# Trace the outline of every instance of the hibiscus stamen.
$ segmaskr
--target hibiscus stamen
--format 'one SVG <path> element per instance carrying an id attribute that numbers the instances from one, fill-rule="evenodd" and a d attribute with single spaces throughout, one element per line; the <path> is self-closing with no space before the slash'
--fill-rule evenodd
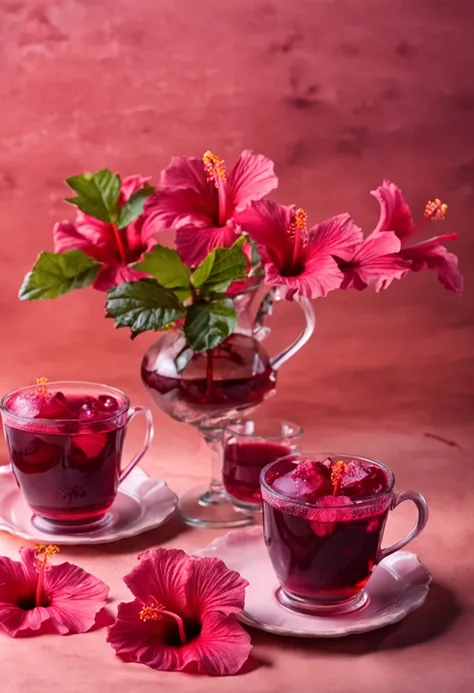
<path id="1" fill-rule="evenodd" d="M 436 200 L 431 200 L 426 204 L 424 213 L 425 219 L 416 226 L 415 231 L 417 231 L 424 227 L 428 222 L 432 221 L 436 221 L 445 220 L 446 214 L 448 209 L 448 205 L 444 203 L 438 198 L 434 199 Z"/>
<path id="2" fill-rule="evenodd" d="M 37 387 L 36 389 L 38 394 L 39 394 L 43 395 L 47 393 L 47 389 L 46 384 L 49 380 L 45 377 L 40 377 L 36 379 L 36 383 Z"/>
<path id="3" fill-rule="evenodd" d="M 38 580 L 36 589 L 35 602 L 37 608 L 42 605 L 45 572 L 48 565 L 48 559 L 60 551 L 59 547 L 55 545 L 46 545 L 40 544 L 36 546 L 36 566 L 38 573 Z"/>
<path id="4" fill-rule="evenodd" d="M 346 463 L 342 461 L 338 461 L 333 465 L 331 473 L 331 481 L 333 488 L 333 496 L 337 496 L 339 493 L 345 471 L 346 467 Z"/>
<path id="5" fill-rule="evenodd" d="M 307 243 L 308 239 L 307 223 L 308 215 L 303 209 L 299 208 L 294 212 L 294 218 L 289 227 L 287 232 L 291 239 L 293 239 L 294 243 L 292 262 L 293 266 L 297 264 L 298 260 L 300 247 L 304 247 Z"/>
<path id="6" fill-rule="evenodd" d="M 151 598 L 151 604 L 143 604 L 143 605 L 139 613 L 139 619 L 145 623 L 151 621 L 161 621 L 164 616 L 169 616 L 177 623 L 180 640 L 182 645 L 186 644 L 186 635 L 183 621 L 180 616 L 166 609 L 166 607 L 158 602 L 153 598 Z"/>
<path id="7" fill-rule="evenodd" d="M 213 182 L 218 192 L 219 202 L 219 224 L 223 227 L 226 217 L 226 207 L 225 188 L 224 184 L 227 177 L 225 166 L 225 162 L 209 150 L 204 153 L 202 158 L 208 182 Z"/>

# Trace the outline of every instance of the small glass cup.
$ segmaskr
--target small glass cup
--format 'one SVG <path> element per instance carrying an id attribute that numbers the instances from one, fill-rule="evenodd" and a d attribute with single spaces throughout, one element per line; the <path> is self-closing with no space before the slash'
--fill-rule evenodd
<path id="1" fill-rule="evenodd" d="M 395 477 L 391 469 L 380 463 L 363 457 L 344 454 L 320 453 L 306 453 L 285 457 L 265 467 L 261 473 L 264 537 L 268 552 L 280 585 L 276 593 L 276 599 L 284 607 L 294 611 L 318 615 L 345 613 L 362 607 L 368 599 L 363 589 L 377 564 L 386 557 L 405 546 L 422 532 L 428 519 L 428 506 L 424 497 L 416 491 L 393 492 Z M 323 498 L 312 503 L 296 500 L 290 495 L 275 490 L 272 485 L 277 478 L 291 471 L 302 460 L 323 460 L 327 458 L 345 462 L 352 460 L 377 467 L 385 475 L 387 483 L 386 490 L 375 496 L 354 498 L 346 505 L 335 506 Z M 411 532 L 389 548 L 380 549 L 388 513 L 405 500 L 413 500 L 418 510 L 418 519 Z"/>
<path id="2" fill-rule="evenodd" d="M 297 451 L 297 440 L 303 430 L 296 424 L 288 421 L 274 420 L 266 418 L 242 419 L 229 425 L 224 429 L 223 442 L 223 482 L 225 490 L 236 508 L 243 511 L 253 513 L 261 511 L 260 471 L 268 464 L 280 458 Z"/>
<path id="3" fill-rule="evenodd" d="M 153 422 L 150 409 L 140 406 L 130 407 L 129 397 L 120 390 L 104 385 L 87 382 L 63 381 L 21 388 L 5 395 L 0 403 L 3 424 L 13 472 L 22 493 L 33 512 L 33 523 L 39 530 L 56 533 L 94 530 L 107 524 L 110 519 L 108 511 L 116 496 L 119 485 L 140 461 L 149 448 L 153 438 Z M 139 413 L 143 413 L 146 419 L 147 427 L 143 446 L 125 468 L 121 468 L 122 449 L 128 423 Z M 18 397 L 23 404 L 18 413 Z"/>

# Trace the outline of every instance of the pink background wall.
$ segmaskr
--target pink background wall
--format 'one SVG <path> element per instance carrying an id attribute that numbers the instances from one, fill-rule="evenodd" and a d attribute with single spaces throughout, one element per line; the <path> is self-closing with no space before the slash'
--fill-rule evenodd
<path id="1" fill-rule="evenodd" d="M 139 380 L 139 361 L 152 336 L 143 336 L 134 342 L 102 317 L 103 296 L 88 290 L 51 302 L 19 304 L 16 291 L 40 249 L 52 249 L 52 223 L 73 213 L 63 202 L 65 176 L 106 166 L 124 174 L 158 175 L 174 153 L 200 155 L 209 148 L 230 163 L 243 148 L 252 148 L 275 159 L 280 182 L 275 199 L 305 207 L 313 221 L 349 210 L 369 232 L 379 213 L 369 191 L 387 176 L 402 186 L 418 217 L 427 199 L 437 196 L 449 204 L 448 220 L 433 231 L 457 230 L 461 235 L 456 247 L 468 283 L 462 300 L 444 291 L 433 274 L 411 276 L 382 295 L 342 293 L 316 303 L 318 326 L 312 342 L 281 372 L 279 392 L 267 409 L 297 419 L 306 428 L 308 448 L 338 447 L 378 456 L 396 470 L 400 488 L 410 485 L 426 492 L 432 509 L 431 523 L 416 547 L 450 597 L 426 607 L 422 621 L 385 636 L 399 644 L 419 627 L 419 648 L 404 650 L 404 673 L 389 690 L 410 692 L 421 662 L 426 691 L 468 691 L 468 672 L 461 672 L 462 650 L 474 633 L 463 615 L 452 625 L 453 599 L 472 600 L 472 563 L 466 519 L 472 512 L 472 462 L 474 294 L 472 290 L 474 170 L 473 4 L 467 0 L 297 0 L 61 0 L 0 0 L 0 312 L 2 325 L 0 391 L 32 382 L 37 377 L 98 379 L 124 388 L 136 402 L 147 400 Z M 206 474 L 206 454 L 196 434 L 156 412 L 157 437 L 145 467 L 156 474 L 164 474 L 178 492 Z M 316 645 L 290 647 L 293 660 L 284 659 L 252 689 L 261 691 L 275 679 L 289 688 L 297 662 L 312 653 L 324 674 L 327 665 Z M 301 325 L 292 306 L 281 306 L 281 319 L 271 338 L 272 350 L 282 346 Z M 395 663 L 368 678 L 356 666 L 362 691 L 375 692 Z M 188 532 L 180 543 L 190 550 L 210 541 L 210 533 Z M 393 536 L 406 530 L 410 511 L 401 510 L 392 524 Z M 273 658 L 274 638 L 259 636 L 259 649 Z M 437 626 L 449 633 L 432 641 Z M 235 690 L 229 681 L 219 690 Z M 2 439 L 0 455 L 7 457 Z"/>

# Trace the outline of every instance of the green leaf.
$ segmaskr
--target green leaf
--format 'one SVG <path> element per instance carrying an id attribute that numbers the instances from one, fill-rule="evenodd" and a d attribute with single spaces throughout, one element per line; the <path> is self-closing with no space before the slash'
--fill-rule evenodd
<path id="1" fill-rule="evenodd" d="M 138 334 L 147 331 L 161 331 L 175 321 L 185 316 L 186 311 L 174 294 L 160 286 L 155 280 L 146 278 L 135 282 L 128 282 L 112 288 L 108 292 L 106 307 L 106 316 L 115 318 L 115 327 L 130 327 L 132 339 Z"/>
<path id="2" fill-rule="evenodd" d="M 80 250 L 72 250 L 61 253 L 41 252 L 32 269 L 25 277 L 19 292 L 19 300 L 28 300 L 51 299 L 67 293 L 73 290 L 89 286 L 95 279 L 101 265 Z"/>
<path id="3" fill-rule="evenodd" d="M 77 206 L 80 210 L 89 215 L 104 222 L 117 223 L 117 209 L 120 192 L 120 178 L 114 173 L 106 168 L 95 173 L 85 173 L 67 178 L 66 183 L 79 195 L 65 200 Z"/>
<path id="4" fill-rule="evenodd" d="M 147 199 L 154 191 L 154 187 L 146 183 L 143 188 L 134 192 L 126 203 L 120 208 L 117 225 L 119 229 L 124 228 L 140 216 L 143 211 L 144 205 Z"/>
<path id="5" fill-rule="evenodd" d="M 242 251 L 242 247 L 246 241 L 245 237 L 241 236 L 230 248 L 217 248 L 211 251 L 207 257 L 203 260 L 193 273 L 191 280 L 194 286 L 209 292 L 213 291 L 220 292 L 225 292 L 233 281 L 244 278 L 247 269 L 248 261 L 245 255 Z"/>
<path id="6" fill-rule="evenodd" d="M 193 304 L 187 308 L 184 330 L 186 337 L 188 346 L 195 352 L 206 351 L 215 348 L 230 335 L 234 331 L 237 321 L 237 316 L 231 299 L 224 299 L 207 302 Z"/>
<path id="7" fill-rule="evenodd" d="M 190 278 L 190 271 L 184 264 L 175 250 L 161 245 L 156 245 L 150 252 L 145 254 L 144 259 L 134 265 L 134 268 L 147 273 L 153 276 L 161 286 L 171 290 L 182 302 L 191 297 Z"/>

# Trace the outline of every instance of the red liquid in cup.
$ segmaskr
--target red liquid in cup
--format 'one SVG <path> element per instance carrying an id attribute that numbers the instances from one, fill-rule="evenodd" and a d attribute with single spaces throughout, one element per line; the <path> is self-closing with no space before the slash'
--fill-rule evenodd
<path id="1" fill-rule="evenodd" d="M 123 403 L 119 403 L 115 398 L 105 395 L 97 397 L 73 395 L 66 397 L 61 393 L 47 393 L 42 395 L 33 392 L 14 395 L 4 404 L 7 410 L 24 418 L 16 420 L 7 413 L 5 417 L 5 432 L 14 474 L 29 505 L 36 514 L 58 524 L 83 524 L 96 521 L 103 517 L 114 501 L 118 488 L 122 450 L 125 433 L 126 418 L 123 412 Z"/>
<path id="2" fill-rule="evenodd" d="M 357 595 L 368 581 L 376 564 L 390 503 L 390 494 L 375 498 L 388 489 L 388 480 L 382 468 L 355 460 L 348 463 L 348 470 L 338 495 L 333 496 L 334 488 L 331 482 L 331 462 L 314 462 L 308 460 L 295 467 L 290 461 L 279 464 L 272 478 L 267 475 L 266 482 L 275 492 L 284 495 L 286 499 L 274 496 L 265 489 L 263 494 L 264 528 L 265 542 L 278 579 L 285 592 L 296 598 L 329 603 L 349 599 Z M 359 507 L 356 499 L 375 496 Z M 302 506 L 301 502 L 310 503 L 312 506 Z"/>
<path id="3" fill-rule="evenodd" d="M 234 498 L 245 503 L 257 504 L 261 502 L 260 481 L 260 471 L 268 464 L 291 453 L 291 447 L 281 442 L 256 441 L 244 441 L 230 442 L 225 445 L 223 463 L 223 481 L 226 491 Z"/>

